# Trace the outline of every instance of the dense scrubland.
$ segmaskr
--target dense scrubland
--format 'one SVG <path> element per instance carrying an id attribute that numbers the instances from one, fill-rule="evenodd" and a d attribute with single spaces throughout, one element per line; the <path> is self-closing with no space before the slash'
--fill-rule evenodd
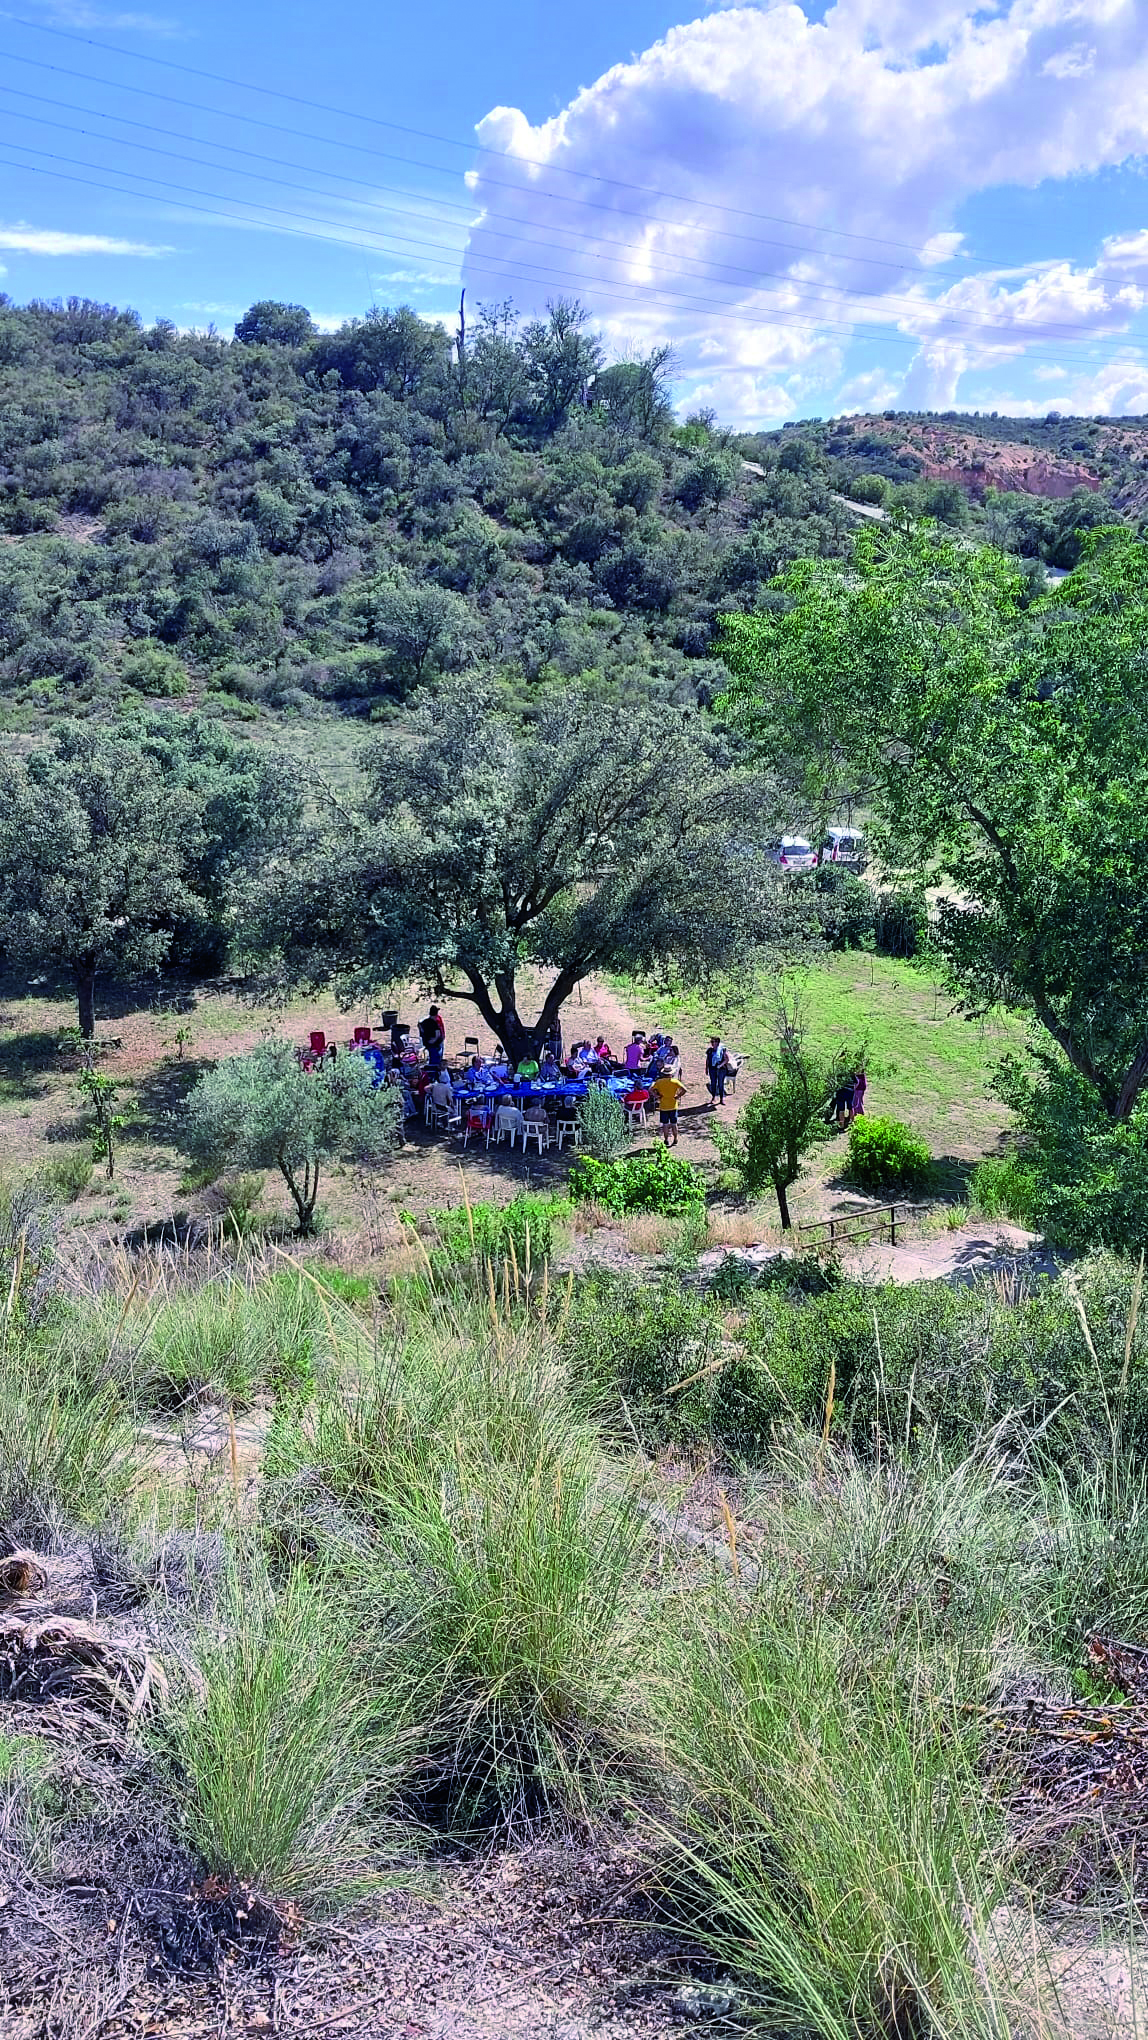
<path id="1" fill-rule="evenodd" d="M 0 1058 L 0 1994 L 6 2032 L 71 2040 L 128 2031 L 462 2030 L 433 1978 L 395 1980 L 404 1933 L 430 1951 L 458 1938 L 480 1863 L 515 1892 L 535 1849 L 577 1867 L 562 1929 L 565 2028 L 532 1982 L 517 2029 L 484 1993 L 485 1955 L 467 1984 L 473 2030 L 632 2034 L 691 2020 L 833 2040 L 991 2040 L 1138 2030 L 1148 1616 L 1144 903 L 1146 546 L 1135 528 L 1137 431 L 1054 418 L 1022 431 L 1070 492 L 1048 500 L 924 472 L 1023 429 L 999 420 L 838 421 L 741 439 L 671 412 L 666 354 L 610 363 L 577 305 L 521 326 L 504 306 L 455 338 L 399 309 L 320 336 L 299 306 L 255 305 L 228 342 L 85 303 L 23 307 L 1 305 L 0 896 L 6 1011 Z M 670 1023 L 692 1064 L 680 1155 L 599 1100 L 585 1112 L 583 1152 L 520 1163 L 408 1132 L 353 1058 L 304 1074 L 290 1039 L 436 994 L 451 1026 L 528 1058 L 551 1028 Z M 793 1239 L 788 1220 L 913 1195 L 935 1227 L 1001 1215 L 1042 1231 L 1059 1256 L 1011 1254 L 980 1280 L 883 1285 Z M 786 876 L 771 846 L 861 816 L 870 864 Z M 714 1142 L 702 1104 L 701 1047 L 714 1022 L 749 1060 Z M 826 1123 L 826 1092 L 864 1066 L 878 1105 L 848 1133 Z"/>

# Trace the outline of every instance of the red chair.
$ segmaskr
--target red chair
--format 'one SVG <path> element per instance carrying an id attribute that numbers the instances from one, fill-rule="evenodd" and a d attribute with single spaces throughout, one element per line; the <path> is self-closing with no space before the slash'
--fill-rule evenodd
<path id="1" fill-rule="evenodd" d="M 491 1109 L 472 1106 L 466 1112 L 463 1125 L 463 1147 L 467 1146 L 472 1135 L 484 1137 L 489 1147 L 493 1114 Z"/>
<path id="2" fill-rule="evenodd" d="M 354 1030 L 354 1042 L 356 1046 L 360 1046 L 371 1041 L 373 1032 L 369 1026 L 356 1026 Z"/>
<path id="3" fill-rule="evenodd" d="M 313 1054 L 321 1057 L 326 1054 L 327 1042 L 325 1032 L 316 1030 L 310 1032 L 309 1039 L 310 1049 Z"/>

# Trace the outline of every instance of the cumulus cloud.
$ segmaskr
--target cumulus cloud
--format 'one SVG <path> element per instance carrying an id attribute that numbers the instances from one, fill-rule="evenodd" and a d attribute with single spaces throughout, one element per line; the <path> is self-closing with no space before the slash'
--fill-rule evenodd
<path id="1" fill-rule="evenodd" d="M 829 390 L 852 337 L 884 331 L 893 360 L 910 360 L 905 343 L 919 343 L 904 385 L 904 401 L 927 389 L 950 403 L 964 374 L 1042 348 L 1076 349 L 1125 331 L 1144 305 L 1145 253 L 1133 237 L 1105 245 L 1092 265 L 1043 264 L 1012 278 L 969 271 L 955 216 L 965 200 L 999 186 L 1092 174 L 1148 150 L 1148 3 L 1132 0 L 837 0 L 820 22 L 786 0 L 719 9 L 672 31 L 641 55 L 608 71 L 553 118 L 534 126 L 518 108 L 495 107 L 478 126 L 482 154 L 468 181 L 480 215 L 469 239 L 464 275 L 480 299 L 508 294 L 527 307 L 564 291 L 582 296 L 616 337 L 673 340 L 686 404 L 704 399 L 732 418 L 791 412 L 810 390 Z"/>
<path id="2" fill-rule="evenodd" d="M 0 226 L 0 249 L 42 256 L 109 255 L 149 257 L 158 257 L 173 252 L 168 248 L 101 235 L 35 228 L 20 224 L 12 227 Z"/>

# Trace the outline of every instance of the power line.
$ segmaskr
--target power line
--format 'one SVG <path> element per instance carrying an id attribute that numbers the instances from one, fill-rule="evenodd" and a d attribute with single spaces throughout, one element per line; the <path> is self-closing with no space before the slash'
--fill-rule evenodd
<path id="1" fill-rule="evenodd" d="M 822 259 L 837 261 L 865 260 L 873 265 L 901 272 L 964 281 L 963 274 L 942 265 L 925 264 L 919 259 L 913 263 L 894 262 L 874 255 L 858 256 L 852 252 L 810 248 L 799 243 L 746 234 L 722 224 L 724 238 L 743 242 L 750 246 L 771 246 L 785 249 L 796 255 L 816 254 Z M 114 91 L 154 100 L 219 119 L 234 119 L 227 111 L 192 100 L 34 59 L 11 51 L 1 51 L 0 55 L 7 60 L 59 76 L 110 87 Z M 391 162 L 410 168 L 429 171 L 435 175 L 456 178 L 459 173 L 452 167 L 389 151 L 380 150 L 345 138 L 317 135 L 309 131 L 245 114 L 240 117 L 250 126 L 342 149 L 380 161 Z M 614 216 L 667 225 L 685 225 L 699 231 L 706 229 L 694 222 L 678 222 L 653 216 L 646 209 L 627 208 L 580 196 L 532 189 L 528 196 L 553 203 L 609 213 Z M 524 188 L 520 182 L 492 177 L 483 172 L 484 184 L 524 196 Z M 126 117 L 109 114 L 97 117 L 119 120 L 124 124 L 150 125 L 145 123 L 130 123 Z M 713 202 L 698 200 L 697 204 L 721 211 Z M 844 230 L 812 228 L 814 232 L 838 233 Z M 891 241 L 890 246 L 907 247 L 911 245 Z M 779 221 L 783 224 L 800 225 L 796 222 Z"/>
<path id="2" fill-rule="evenodd" d="M 411 252 L 444 260 L 444 249 L 399 236 L 392 237 L 401 245 L 389 246 L 377 229 L 355 227 L 342 222 L 315 220 L 315 216 L 295 214 L 281 208 L 214 193 L 194 194 L 214 202 L 247 206 L 245 213 L 217 213 L 188 199 L 164 197 L 156 201 L 154 194 L 88 177 L 78 177 L 37 164 L 12 164 L 10 157 L 0 159 L 12 166 L 123 196 L 142 197 L 231 225 L 254 226 L 339 245 L 365 244 L 375 252 L 400 260 L 409 260 Z M 535 275 L 521 264 L 468 254 L 468 262 L 504 274 L 509 266 L 522 271 L 524 280 L 548 285 L 553 278 L 567 286 L 592 283 L 600 296 L 633 308 L 635 303 L 679 313 L 683 305 L 739 324 L 770 328 L 779 325 L 819 334 L 839 332 L 857 338 L 857 322 L 839 325 L 827 320 L 805 320 L 780 311 L 762 317 L 670 291 L 656 297 L 639 286 L 631 286 L 624 296 L 617 285 L 600 285 L 597 280 L 550 270 Z M 7 142 L 22 154 L 46 156 L 50 163 L 68 163 L 79 169 L 104 169 L 84 161 Z M 937 332 L 929 336 L 886 333 L 884 343 L 919 348 L 924 337 L 964 337 Z M 1066 358 L 1064 350 L 1055 355 L 1040 355 L 1021 337 L 1003 343 L 1023 347 L 1029 359 L 1060 362 Z M 191 187 L 170 185 L 168 181 L 129 171 L 115 173 L 173 190 L 195 190 Z M 1112 358 L 1111 366 L 1138 363 L 1139 357 L 1126 354 Z M 1080 359 L 1085 365 L 1095 365 L 1101 358 L 1093 351 Z M 278 215 L 270 221 L 251 217 L 255 210 Z M 335 228 L 332 233 L 310 231 L 314 225 Z M 280 227 L 279 219 L 294 223 Z"/>
<path id="3" fill-rule="evenodd" d="M 695 275 L 701 283 L 724 284 L 727 278 L 706 271 L 726 270 L 749 279 L 756 290 L 764 289 L 763 278 L 788 284 L 805 298 L 820 297 L 835 305 L 855 301 L 867 307 L 917 315 L 933 302 L 856 290 L 846 286 L 792 278 L 786 270 L 754 269 L 717 258 L 678 257 L 678 264 L 687 263 L 686 275 Z M 210 169 L 225 171 L 229 176 L 244 177 L 284 189 L 303 192 L 307 197 L 339 196 L 316 192 L 313 186 L 303 185 L 262 172 L 250 171 L 156 145 L 98 133 L 41 115 L 19 113 L 16 117 L 28 123 L 119 146 Z M 447 207 L 468 214 L 468 225 L 474 229 L 473 209 L 452 201 L 428 200 L 419 212 L 396 206 L 382 206 L 370 199 L 358 201 L 387 216 L 415 220 L 431 226 L 438 224 L 429 206 Z M 578 254 L 602 248 L 622 251 L 618 256 L 606 255 L 606 261 L 622 261 L 632 255 L 632 244 L 613 237 L 583 236 L 570 252 Z M 940 315 L 958 329 L 973 333 L 994 335 L 1004 330 L 996 321 L 977 319 L 957 309 L 947 308 Z M 312 167 L 272 157 L 228 143 L 208 142 L 207 146 L 242 156 L 261 164 L 269 162 L 305 170 Z M 508 221 L 521 231 L 516 237 L 493 228 L 494 239 L 518 239 L 537 246 L 539 236 L 523 231 L 535 223 L 517 216 L 491 212 L 490 219 Z M 132 121 L 115 114 L 104 115 L 96 109 L 71 107 L 64 101 L 63 108 L 154 133 L 171 133 L 150 123 Z M 1043 329 L 1047 334 L 1073 341 L 1076 331 L 1056 321 L 1046 321 Z M 370 189 L 340 173 L 319 168 L 312 173 L 351 185 L 356 190 Z M 59 102 L 2 85 L 0 91 L 57 107 Z M 573 230 L 559 227 L 550 231 L 569 235 Z M 182 136 L 177 131 L 174 138 L 196 141 L 196 136 Z M 457 228 L 458 222 L 445 221 L 448 226 Z M 543 246 L 553 245 L 548 239 Z"/>
<path id="4" fill-rule="evenodd" d="M 888 237 L 866 235 L 821 224 L 761 213 L 612 177 L 599 172 L 569 169 L 550 160 L 519 157 L 472 139 L 465 140 L 392 122 L 344 107 L 233 78 L 143 52 L 132 51 L 44 23 L 8 15 L 13 24 L 35 33 L 47 34 L 127 59 L 296 105 L 464 151 L 484 153 L 533 168 L 556 171 L 564 176 L 584 178 L 612 187 L 767 223 L 792 226 L 800 230 L 906 250 L 920 259 L 922 253 L 915 245 Z M 98 80 L 103 83 L 117 84 L 115 80 Z M 142 89 L 122 86 L 117 89 Z"/>

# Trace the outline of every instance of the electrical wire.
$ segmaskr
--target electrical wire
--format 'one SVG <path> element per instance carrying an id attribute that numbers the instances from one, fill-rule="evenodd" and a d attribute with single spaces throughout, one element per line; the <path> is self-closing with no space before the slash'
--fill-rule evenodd
<path id="1" fill-rule="evenodd" d="M 344 107 L 186 65 L 145 52 L 135 52 L 53 25 L 8 14 L 0 16 L 29 31 L 49 35 L 107 53 L 225 86 L 370 125 L 471 153 L 477 150 L 530 167 L 556 171 L 565 176 L 585 178 L 620 189 L 722 212 L 734 212 L 734 216 L 906 250 L 920 258 L 921 252 L 910 243 L 738 208 L 620 179 L 584 169 L 572 170 L 548 160 L 514 156 L 473 139 L 466 140 L 406 126 Z M 115 85 L 115 80 L 98 81 Z"/>
<path id="2" fill-rule="evenodd" d="M 232 225 L 252 226 L 341 245 L 359 245 L 401 261 L 414 252 L 441 260 L 453 251 L 393 235 L 399 246 L 387 245 L 379 230 L 319 219 L 264 204 L 256 209 L 277 215 L 271 221 L 252 218 L 257 203 L 215 193 L 194 193 L 194 188 L 132 172 L 115 172 L 169 190 L 185 190 L 214 202 L 248 206 L 245 213 L 217 213 L 190 200 L 166 196 L 156 201 L 153 193 L 29 164 L 12 164 L 10 158 L 0 157 L 9 166 L 134 198 L 142 197 Z M 760 318 L 739 309 L 720 307 L 713 301 L 665 291 L 657 297 L 640 286 L 631 286 L 624 297 L 616 285 L 601 285 L 597 279 L 551 270 L 533 273 L 520 264 L 467 252 L 467 264 L 492 268 L 502 276 L 510 266 L 522 272 L 524 280 L 548 285 L 554 279 L 569 286 L 592 284 L 599 296 L 634 307 L 635 303 L 680 313 L 682 306 L 739 324 L 769 328 L 779 325 L 820 334 L 838 332 L 857 338 L 857 321 L 842 325 L 824 319 L 806 320 L 778 310 Z M 1066 358 L 1064 349 L 1053 355 L 1041 355 L 1020 335 L 997 344 L 1024 350 L 1028 359 L 1060 362 Z M 79 169 L 101 169 L 105 167 L 7 142 L 22 154 L 46 156 L 50 163 L 68 163 Z M 883 343 L 919 348 L 924 337 L 961 337 L 936 331 L 927 336 L 885 333 Z M 1140 357 L 1126 352 L 1115 358 L 1111 365 L 1137 365 Z M 1095 366 L 1100 357 L 1092 350 L 1082 359 Z M 334 228 L 330 233 L 311 231 L 314 226 Z M 281 227 L 280 219 L 294 224 Z"/>
<path id="3" fill-rule="evenodd" d="M 675 257 L 676 266 L 688 265 L 682 273 L 703 283 L 724 284 L 729 279 L 706 271 L 725 270 L 748 279 L 760 293 L 766 278 L 792 286 L 804 298 L 825 298 L 835 305 L 854 301 L 866 307 L 917 316 L 936 301 L 902 298 L 890 294 L 861 291 L 848 286 L 795 278 L 783 269 L 754 269 L 717 258 Z M 260 171 L 246 170 L 154 144 L 99 133 L 42 115 L 18 113 L 16 118 L 31 124 L 186 163 L 321 198 L 339 196 Z M 473 208 L 450 201 L 428 200 L 418 212 L 398 206 L 381 206 L 375 198 L 357 201 L 389 218 L 412 219 L 430 227 L 441 223 L 427 207 L 448 208 L 466 213 L 468 231 L 481 224 L 495 239 L 523 241 L 529 245 L 552 247 L 554 232 L 570 236 L 572 229 L 553 228 L 545 239 L 526 231 L 512 235 L 486 226 L 486 219 L 507 221 L 521 231 L 534 223 L 514 215 L 491 212 L 476 221 Z M 632 244 L 612 237 L 582 236 L 573 248 L 561 251 L 577 254 L 591 252 L 594 259 L 602 259 L 597 252 L 601 248 L 621 250 L 619 256 L 606 255 L 608 261 L 623 261 L 633 255 Z M 946 307 L 942 315 L 955 329 L 994 336 L 1002 330 L 997 321 L 975 319 L 957 309 Z M 243 156 L 259 163 L 271 162 L 305 170 L 310 167 L 224 143 L 208 142 L 207 146 Z M 147 122 L 124 121 L 122 116 L 101 114 L 97 109 L 75 108 L 69 109 L 156 133 L 170 132 Z M 1076 330 L 1050 320 L 1041 327 L 1046 336 L 1073 341 Z M 314 174 L 352 185 L 357 191 L 370 188 L 337 172 L 318 169 Z M 31 97 L 41 104 L 56 106 L 61 102 L 17 92 L 16 97 Z M 194 136 L 182 136 L 176 131 L 174 139 L 199 140 Z M 454 220 L 442 223 L 455 228 L 459 223 Z M 0 92 L 8 93 L 13 89 L 0 85 Z"/>

